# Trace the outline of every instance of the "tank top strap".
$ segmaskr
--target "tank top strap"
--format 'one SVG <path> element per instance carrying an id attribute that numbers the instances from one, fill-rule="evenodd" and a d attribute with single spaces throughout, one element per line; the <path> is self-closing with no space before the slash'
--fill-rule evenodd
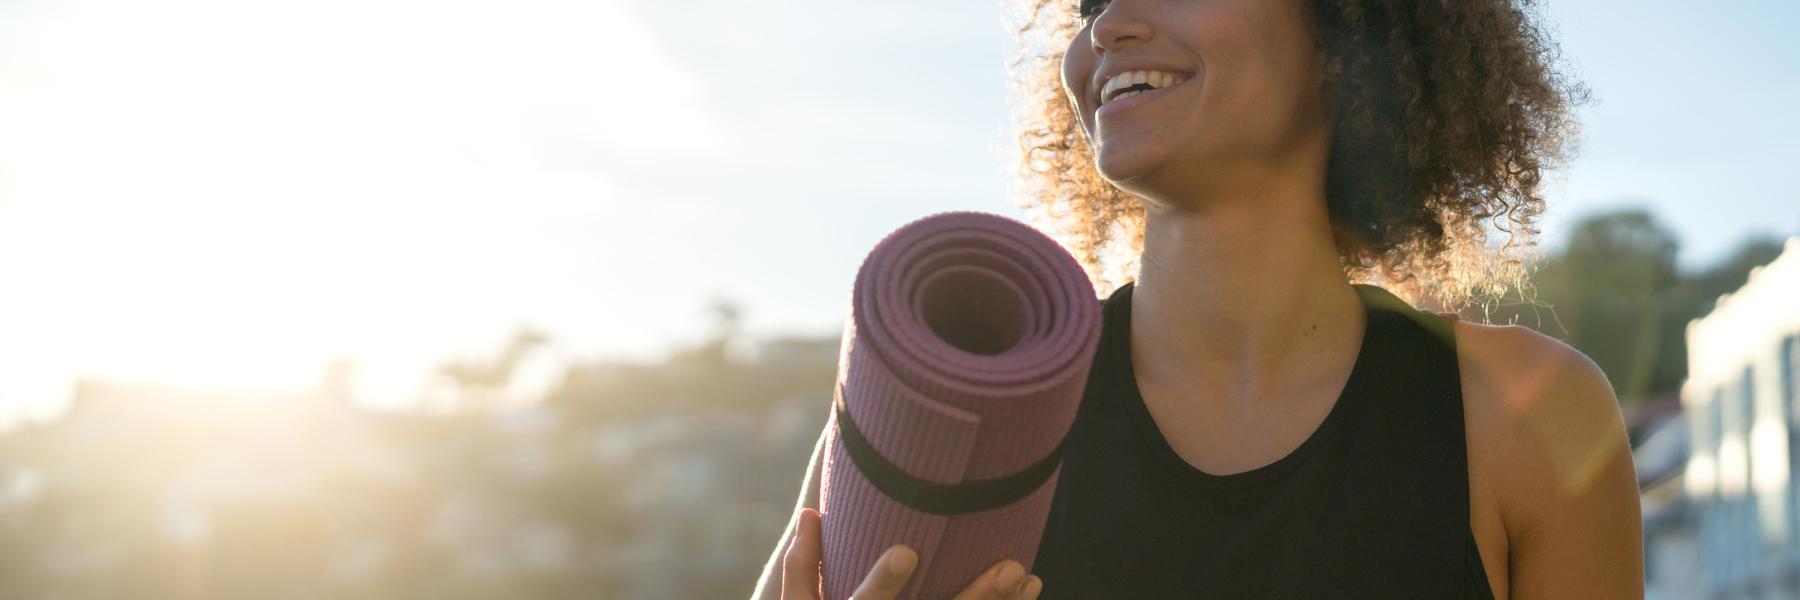
<path id="1" fill-rule="evenodd" d="M 1371 349 L 1378 363 L 1362 389 L 1358 409 L 1345 426 L 1353 431 L 1339 451 L 1354 451 L 1357 457 L 1342 462 L 1371 494 L 1346 496 L 1346 510 L 1372 516 L 1368 528 L 1392 543 L 1411 545 L 1395 551 L 1411 555 L 1404 563 L 1422 567 L 1414 576 L 1435 572 L 1445 578 L 1440 589 L 1455 589 L 1468 585 L 1468 552 L 1473 541 L 1469 525 L 1469 489 L 1463 404 L 1453 319 L 1414 307 L 1380 286 L 1357 284 L 1369 310 L 1370 330 L 1381 332 Z"/>

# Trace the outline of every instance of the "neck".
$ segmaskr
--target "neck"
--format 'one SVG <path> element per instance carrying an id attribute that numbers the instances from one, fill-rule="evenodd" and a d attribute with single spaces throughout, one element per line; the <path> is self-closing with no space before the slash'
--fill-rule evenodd
<path id="1" fill-rule="evenodd" d="M 1361 302 L 1349 284 L 1340 265 L 1324 203 L 1322 181 L 1312 185 L 1285 178 L 1295 186 L 1267 180 L 1254 193 L 1171 202 L 1146 202 L 1146 228 L 1141 267 L 1132 295 L 1131 339 L 1138 376 L 1161 385 L 1199 386 L 1224 397 L 1250 401 L 1300 385 L 1354 362 L 1364 327 Z"/>

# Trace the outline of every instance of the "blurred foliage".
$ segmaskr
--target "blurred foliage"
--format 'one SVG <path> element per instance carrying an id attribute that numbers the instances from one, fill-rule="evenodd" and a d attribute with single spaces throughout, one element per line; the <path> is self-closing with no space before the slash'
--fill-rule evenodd
<path id="1" fill-rule="evenodd" d="M 568 365 L 560 387 L 534 402 L 507 411 L 485 402 L 463 403 L 455 414 L 374 413 L 355 408 L 338 385 L 275 399 L 101 382 L 83 383 L 64 418 L 0 436 L 0 598 L 224 600 L 228 599 L 611 599 L 739 598 L 748 595 L 796 500 L 810 448 L 824 424 L 838 346 L 836 337 L 746 338 L 737 329 L 737 310 L 724 302 L 713 308 L 721 323 L 712 336 L 652 365 L 608 362 Z M 496 364 L 517 360 L 503 348 Z"/>
<path id="2" fill-rule="evenodd" d="M 1501 304 L 1486 314 L 1492 322 L 1524 325 L 1567 342 L 1593 359 L 1609 377 L 1621 402 L 1629 406 L 1651 396 L 1677 393 L 1687 373 L 1686 334 L 1687 323 L 1710 312 L 1719 296 L 1742 287 L 1752 269 L 1772 261 L 1782 250 L 1782 239 L 1758 236 L 1744 240 L 1727 258 L 1697 271 L 1685 272 L 1677 267 L 1678 239 L 1649 213 L 1639 208 L 1592 215 L 1578 223 L 1562 251 L 1549 254 L 1531 279 L 1536 295 L 1536 304 L 1519 301 Z"/>

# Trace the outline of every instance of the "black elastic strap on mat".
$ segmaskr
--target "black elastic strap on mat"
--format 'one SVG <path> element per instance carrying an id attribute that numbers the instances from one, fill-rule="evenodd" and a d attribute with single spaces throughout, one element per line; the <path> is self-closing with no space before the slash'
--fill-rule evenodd
<path id="1" fill-rule="evenodd" d="M 1068 434 L 1040 461 L 1014 474 L 996 479 L 972 480 L 956 484 L 939 484 L 917 478 L 907 473 L 881 455 L 864 436 L 851 418 L 840 392 L 833 400 L 840 437 L 850 458 L 860 473 L 880 491 L 906 506 L 924 512 L 942 516 L 963 514 L 999 508 L 1020 500 L 1040 487 L 1056 469 L 1068 440 Z"/>

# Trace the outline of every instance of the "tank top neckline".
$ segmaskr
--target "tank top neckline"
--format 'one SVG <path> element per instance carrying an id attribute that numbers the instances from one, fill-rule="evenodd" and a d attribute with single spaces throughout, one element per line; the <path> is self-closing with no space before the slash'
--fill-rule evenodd
<path id="1" fill-rule="evenodd" d="M 1350 373 L 1327 415 L 1298 446 L 1274 461 L 1245 471 L 1226 474 L 1209 473 L 1189 463 L 1174 450 L 1148 410 L 1137 382 L 1130 350 L 1131 293 L 1135 286 L 1135 280 L 1116 290 L 1112 303 L 1116 303 L 1116 336 L 1111 336 L 1106 351 L 1113 367 L 1110 371 L 1123 381 L 1112 382 L 1114 387 L 1124 392 L 1125 409 L 1142 449 L 1171 470 L 1192 482 L 1215 488 L 1238 488 L 1275 482 L 1301 464 L 1320 447 L 1328 443 L 1342 427 L 1342 423 L 1357 404 L 1372 376 L 1378 352 L 1374 350 L 1383 330 L 1375 308 L 1385 290 L 1367 284 L 1353 284 L 1364 310 L 1365 324 L 1357 355 Z"/>

